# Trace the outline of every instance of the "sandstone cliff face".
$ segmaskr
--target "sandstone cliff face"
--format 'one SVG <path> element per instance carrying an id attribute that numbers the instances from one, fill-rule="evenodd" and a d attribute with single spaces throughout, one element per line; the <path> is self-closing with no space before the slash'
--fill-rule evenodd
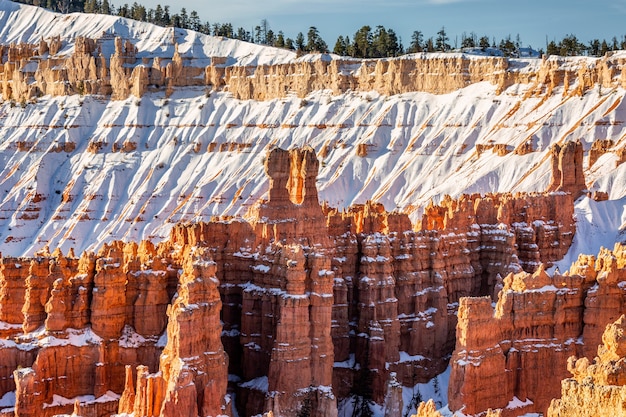
<path id="1" fill-rule="evenodd" d="M 586 186 L 583 170 L 583 150 L 581 141 L 575 142 L 568 142 L 562 147 L 555 143 L 552 149 L 552 180 L 550 185 L 548 191 L 563 191 L 573 194 L 576 198 L 581 195 Z M 590 161 L 594 155 L 590 153 Z"/>
<path id="2" fill-rule="evenodd" d="M 316 90 L 331 90 L 335 95 L 349 91 L 374 91 L 384 95 L 421 91 L 437 94 L 449 93 L 472 84 L 485 81 L 497 86 L 499 92 L 516 83 L 529 84 L 526 95 L 551 94 L 556 87 L 562 86 L 565 95 L 581 95 L 598 84 L 603 87 L 626 86 L 626 78 L 623 74 L 624 59 L 607 56 L 592 65 L 581 64 L 565 65 L 566 60 L 561 58 L 544 59 L 530 70 L 521 71 L 505 57 L 476 57 L 459 54 L 419 54 L 384 60 L 359 60 L 355 59 L 300 61 L 277 65 L 243 66 L 228 66 L 226 57 L 212 57 L 208 66 L 199 68 L 180 56 L 176 43 L 172 57 L 164 57 L 136 59 L 137 50 L 130 40 L 116 39 L 114 55 L 104 56 L 97 40 L 79 37 L 75 41 L 74 53 L 69 57 L 56 55 L 63 41 L 57 38 L 42 40 L 36 45 L 25 44 L 2 46 L 0 50 L 4 64 L 0 69 L 3 99 L 25 100 L 39 95 L 98 94 L 110 95 L 114 99 L 122 99 L 132 95 L 140 97 L 151 88 L 164 89 L 170 95 L 174 87 L 189 86 L 206 86 L 217 90 L 227 88 L 235 98 L 262 100 L 281 98 L 293 93 L 302 98 Z M 163 66 L 163 59 L 172 60 Z"/>
<path id="3" fill-rule="evenodd" d="M 117 413 L 120 395 L 128 385 L 126 366 L 144 365 L 138 377 L 161 368 L 166 382 L 154 388 L 163 404 L 175 403 L 185 407 L 196 403 L 206 415 L 229 414 L 226 403 L 227 358 L 221 345 L 220 302 L 214 275 L 215 265 L 196 256 L 160 249 L 171 254 L 166 259 L 155 254 L 157 250 L 150 242 L 123 244 L 118 242 L 104 247 L 97 255 L 86 253 L 80 259 L 65 257 L 59 251 L 19 263 L 4 258 L 3 282 L 17 282 L 23 286 L 3 286 L 5 298 L 23 303 L 22 314 L 5 315 L 2 328 L 7 329 L 2 346 L 3 365 L 0 369 L 0 388 L 3 392 L 16 391 L 15 416 L 47 416 L 72 412 L 74 399 L 80 396 L 82 403 L 77 407 L 82 415 L 104 416 Z M 150 408 L 152 415 L 173 415 L 165 404 L 162 408 Z M 167 344 L 159 343 L 164 338 L 166 323 L 170 334 Z M 166 314 L 171 297 L 178 287 L 178 295 Z M 161 404 L 144 394 L 138 401 L 154 400 L 152 405 Z M 10 269 L 15 276 L 22 270 L 22 278 L 5 274 Z M 178 265 L 184 266 L 183 273 L 177 278 Z M 122 402 L 125 406 L 129 403 L 126 394 Z M 203 388 L 190 390 L 194 383 Z M 159 355 L 165 345 L 165 349 L 159 364 Z M 180 395 L 178 387 L 186 387 Z"/>
<path id="4" fill-rule="evenodd" d="M 265 168 L 271 179 L 269 200 L 261 202 L 250 210 L 251 222 L 215 223 L 192 227 L 179 227 L 173 231 L 173 240 L 180 242 L 198 242 L 211 250 L 218 264 L 218 275 L 223 302 L 222 319 L 224 323 L 223 342 L 231 359 L 230 372 L 240 378 L 237 399 L 239 411 L 247 416 L 270 410 L 276 415 L 296 415 L 305 401 L 311 405 L 312 413 L 317 416 L 336 415 L 337 408 L 332 389 L 333 355 L 331 324 L 333 305 L 333 274 L 331 268 L 331 243 L 325 231 L 325 218 L 318 201 L 315 183 L 318 166 L 317 158 L 311 149 L 288 151 L 275 149 L 268 155 Z"/>
<path id="5" fill-rule="evenodd" d="M 426 208 L 422 225 L 414 232 L 406 214 L 386 213 L 381 205 L 370 203 L 341 212 L 325 207 L 320 211 L 311 171 L 317 169 L 317 162 L 310 151 L 287 151 L 273 150 L 266 161 L 266 171 L 271 178 L 270 201 L 259 204 L 250 211 L 251 222 L 215 223 L 175 229 L 172 237 L 181 244 L 203 244 L 210 248 L 218 264 L 217 274 L 223 299 L 224 345 L 231 359 L 230 372 L 242 376 L 244 390 L 236 398 L 243 398 L 246 412 L 250 413 L 276 406 L 276 401 L 263 400 L 263 394 L 246 388 L 259 385 L 267 374 L 270 392 L 274 380 L 290 380 L 292 387 L 300 386 L 301 393 L 308 385 L 308 366 L 301 364 L 297 379 L 281 360 L 307 354 L 306 348 L 297 343 L 310 331 L 302 320 L 297 327 L 291 315 L 276 325 L 276 311 L 283 311 L 282 301 L 267 294 L 294 294 L 301 298 L 322 294 L 323 308 L 310 310 L 310 323 L 329 323 L 332 340 L 333 371 L 323 368 L 323 376 L 332 373 L 334 394 L 340 399 L 349 395 L 359 367 L 371 370 L 373 399 L 382 404 L 390 373 L 395 372 L 399 381 L 407 386 L 426 381 L 442 371 L 453 348 L 458 300 L 467 295 L 495 294 L 502 283 L 501 276 L 526 269 L 533 271 L 541 262 L 559 259 L 568 250 L 573 234 L 573 201 L 567 194 L 466 196 L 459 201 L 447 199 L 440 205 Z M 324 277 L 325 286 L 309 294 L 308 286 L 293 282 L 302 263 L 312 272 L 304 282 L 315 277 Z M 278 329 L 288 324 L 296 338 L 290 339 Z M 330 258 L 319 266 L 308 266 L 311 259 Z M 285 349 L 272 350 L 279 337 Z M 286 284 L 281 275 L 288 264 Z M 280 409 L 282 413 L 292 412 L 285 407 Z M 294 308 L 303 302 L 293 300 Z M 305 243 L 300 252 L 295 248 Z"/>
<path id="6" fill-rule="evenodd" d="M 567 369 L 573 376 L 562 381 L 561 390 L 561 398 L 552 401 L 547 412 L 547 417 L 557 417 L 568 416 L 572 417 L 593 416 L 625 416 L 624 403 L 626 399 L 626 346 L 625 342 L 626 316 L 622 315 L 616 322 L 608 324 L 602 336 L 602 344 L 598 346 L 597 355 L 592 363 L 586 356 L 577 360 L 575 356 L 568 358 Z"/>
<path id="7" fill-rule="evenodd" d="M 181 276 L 177 295 L 168 309 L 167 343 L 160 357 L 159 371 L 155 374 L 149 374 L 147 366 L 137 366 L 137 383 L 133 384 L 131 367 L 126 367 L 125 387 L 120 400 L 119 413 L 133 413 L 137 416 L 204 416 L 231 415 L 230 402 L 225 396 L 228 377 L 228 359 L 220 340 L 221 326 L 219 318 L 221 306 L 215 273 L 215 263 L 206 259 L 200 251 L 187 256 Z"/>
<path id="8" fill-rule="evenodd" d="M 460 303 L 456 348 L 452 358 L 452 371 L 449 389 L 450 409 L 473 415 L 485 412 L 489 408 L 500 408 L 504 416 L 535 412 L 545 413 L 552 399 L 559 395 L 560 381 L 566 377 L 565 371 L 568 358 L 573 355 L 591 358 L 593 354 L 591 347 L 598 344 L 604 327 L 624 312 L 623 297 L 623 259 L 624 247 L 618 244 L 613 251 L 603 250 L 597 257 L 583 256 L 563 275 L 556 273 L 551 277 L 541 268 L 533 274 L 523 273 L 507 276 L 494 309 L 489 298 L 463 298 Z M 524 408 L 511 409 L 509 403 L 516 398 L 526 403 Z"/>

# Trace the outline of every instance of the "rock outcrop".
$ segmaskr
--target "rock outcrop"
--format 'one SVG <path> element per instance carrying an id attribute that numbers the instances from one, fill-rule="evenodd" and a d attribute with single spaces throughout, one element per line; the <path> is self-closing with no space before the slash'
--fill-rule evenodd
<path id="1" fill-rule="evenodd" d="M 2 393 L 16 391 L 15 414 L 21 416 L 47 416 L 72 412 L 75 398 L 81 398 L 79 408 L 84 415 L 112 415 L 118 411 L 118 400 L 129 381 L 125 366 L 144 364 L 144 374 L 159 369 L 159 355 L 165 346 L 161 361 L 165 384 L 154 387 L 164 404 L 178 399 L 176 387 L 187 387 L 179 407 L 199 404 L 205 415 L 228 414 L 226 390 L 227 378 L 227 359 L 221 344 L 220 300 L 214 275 L 215 264 L 190 254 L 159 248 L 169 256 L 158 256 L 157 249 L 150 242 L 123 244 L 119 242 L 105 246 L 98 254 L 86 253 L 79 259 L 63 256 L 59 251 L 29 260 L 25 258 L 19 263 L 4 258 L 5 267 L 11 264 L 13 271 L 23 271 L 24 279 L 15 278 L 15 282 L 25 284 L 26 290 L 4 286 L 5 297 L 23 303 L 23 315 L 6 316 L 2 327 L 12 331 L 5 334 L 2 346 L 3 365 L 0 369 L 0 386 Z M 166 324 L 171 329 L 167 344 L 162 343 Z M 150 407 L 154 413 L 140 415 L 173 415 Z M 175 291 L 178 295 L 166 316 L 166 310 Z M 189 387 L 195 383 L 203 388 L 192 392 Z M 177 279 L 178 266 L 185 268 Z M 204 328 L 203 332 L 192 331 L 188 328 Z M 124 392 L 124 404 L 128 404 L 128 394 Z M 188 375 L 196 375 L 196 381 Z"/>
<path id="2" fill-rule="evenodd" d="M 125 387 L 119 405 L 119 413 L 134 413 L 135 416 L 214 416 L 231 414 L 229 397 L 225 397 L 228 379 L 228 359 L 221 342 L 221 328 L 220 319 L 221 303 L 215 277 L 216 264 L 206 259 L 201 253 L 196 252 L 187 256 L 180 279 L 177 295 L 168 309 L 167 343 L 160 357 L 159 371 L 155 374 L 149 374 L 147 366 L 137 366 L 137 384 L 133 385 L 130 368 L 126 369 Z"/>
<path id="3" fill-rule="evenodd" d="M 626 342 L 625 338 L 626 324 L 626 316 L 622 315 L 616 322 L 608 324 L 602 336 L 602 343 L 598 348 L 597 355 L 593 363 L 586 357 L 578 359 L 570 357 L 567 364 L 568 370 L 573 376 L 562 381 L 560 399 L 553 400 L 547 412 L 547 417 L 626 416 L 624 405 L 626 398 Z"/>
<path id="4" fill-rule="evenodd" d="M 569 141 L 562 147 L 557 144 L 553 146 L 551 155 L 552 165 L 552 179 L 548 191 L 561 191 L 570 193 L 576 198 L 581 195 L 586 188 L 583 166 L 583 149 L 581 141 Z"/>
<path id="5" fill-rule="evenodd" d="M 495 307 L 489 298 L 463 298 L 460 303 L 456 348 L 451 360 L 452 370 L 449 389 L 450 410 L 460 410 L 469 415 L 484 413 L 488 408 L 500 408 L 503 416 L 513 416 L 525 412 L 546 412 L 552 398 L 558 397 L 568 358 L 573 355 L 590 359 L 593 354 L 592 346 L 598 346 L 604 327 L 626 311 L 624 303 L 624 247 L 618 243 L 613 251 L 604 250 L 597 256 L 581 256 L 568 272 L 562 274 L 555 272 L 551 277 L 541 268 L 532 274 L 524 273 L 506 276 Z"/>
<path id="6" fill-rule="evenodd" d="M 530 84 L 526 95 L 552 94 L 555 88 L 562 87 L 564 95 L 580 95 L 597 85 L 604 87 L 626 86 L 624 59 L 606 56 L 593 65 L 587 65 L 583 62 L 569 63 L 566 58 L 545 58 L 528 71 L 520 71 L 505 57 L 478 57 L 461 54 L 415 54 L 387 60 L 319 59 L 312 61 L 296 61 L 284 64 L 251 66 L 229 66 L 227 57 L 210 57 L 210 65 L 202 67 L 181 56 L 175 43 L 171 57 L 153 57 L 137 59 L 137 51 L 132 39 L 115 38 L 113 55 L 103 55 L 102 39 L 96 40 L 78 36 L 74 41 L 74 52 L 70 57 L 56 55 L 64 41 L 58 38 L 43 39 L 37 44 L 13 44 L 0 47 L 1 57 L 0 75 L 3 99 L 26 100 L 40 95 L 97 94 L 109 95 L 114 99 L 122 99 L 132 95 L 139 97 L 152 89 L 164 89 L 169 96 L 175 87 L 204 86 L 217 90 L 227 88 L 236 98 L 262 100 L 281 98 L 294 93 L 300 98 L 318 90 L 331 90 L 335 95 L 349 91 L 374 91 L 380 94 L 389 95 L 420 91 L 438 94 L 448 93 L 465 87 L 470 84 L 487 81 L 496 86 L 499 92 L 514 84 Z"/>

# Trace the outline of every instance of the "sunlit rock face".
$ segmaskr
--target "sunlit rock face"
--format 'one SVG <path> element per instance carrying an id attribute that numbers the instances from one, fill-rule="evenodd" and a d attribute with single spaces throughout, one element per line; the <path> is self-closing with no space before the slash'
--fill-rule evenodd
<path id="1" fill-rule="evenodd" d="M 568 416 L 592 416 L 605 415 L 620 416 L 624 415 L 623 405 L 626 394 L 625 384 L 626 380 L 624 333 L 626 326 L 625 316 L 622 315 L 616 322 L 608 324 L 602 336 L 602 343 L 598 346 L 597 355 L 592 362 L 586 357 L 578 358 L 570 357 L 567 364 L 567 369 L 572 375 L 562 381 L 560 398 L 553 400 L 547 412 L 547 416 L 551 417 Z"/>
<path id="2" fill-rule="evenodd" d="M 502 415 L 516 415 L 521 412 L 546 412 L 553 398 L 559 398 L 562 379 L 564 387 L 574 387 L 568 377 L 568 361 L 571 356 L 582 357 L 586 364 L 595 356 L 593 347 L 602 342 L 608 333 L 602 336 L 604 329 L 624 312 L 623 288 L 626 277 L 624 273 L 624 246 L 617 243 L 613 251 L 604 249 L 596 256 L 581 256 L 568 272 L 548 275 L 542 267 L 532 274 L 525 272 L 506 276 L 495 306 L 489 298 L 463 298 L 460 303 L 456 347 L 451 361 L 452 369 L 449 391 L 450 408 L 474 415 L 493 409 L 502 409 Z M 576 394 L 563 391 L 563 396 Z"/>

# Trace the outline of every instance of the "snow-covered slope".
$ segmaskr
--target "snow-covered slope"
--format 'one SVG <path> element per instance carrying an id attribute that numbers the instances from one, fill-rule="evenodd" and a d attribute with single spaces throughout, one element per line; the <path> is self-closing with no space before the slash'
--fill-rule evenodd
<path id="1" fill-rule="evenodd" d="M 258 102 L 236 100 L 227 92 L 206 93 L 204 88 L 179 88 L 167 99 L 164 92 L 149 93 L 143 97 L 117 101 L 92 96 L 44 97 L 23 107 L 9 102 L 0 103 L 0 239 L 4 255 L 31 254 L 45 245 L 80 251 L 113 239 L 163 239 L 176 222 L 208 220 L 215 215 L 244 215 L 248 207 L 266 194 L 267 180 L 263 172 L 264 153 L 273 146 L 287 148 L 310 145 L 320 154 L 319 197 L 337 208 L 373 199 L 384 203 L 387 209 L 407 209 L 415 220 L 420 214 L 420 207 L 449 193 L 543 191 L 550 182 L 550 145 L 581 139 L 587 152 L 595 139 L 613 139 L 619 149 L 626 144 L 624 89 L 589 90 L 583 97 L 564 96 L 558 88 L 552 94 L 523 98 L 528 85 L 513 85 L 499 95 L 495 86 L 483 81 L 445 95 L 410 93 L 386 97 L 373 92 L 349 92 L 335 97 L 327 91 L 312 92 L 305 100 L 295 97 Z M 110 16 L 72 14 L 64 16 L 0 0 L 0 43 L 19 41 L 35 42 L 44 34 L 70 38 L 81 35 L 111 39 L 114 34 L 136 38 L 140 54 L 161 54 L 172 43 L 158 41 L 172 36 L 172 30 Z M 228 56 L 236 64 L 277 63 L 296 59 L 291 52 L 177 30 L 180 51 L 201 59 L 212 56 Z M 626 164 L 616 166 L 617 156 L 611 152 L 586 171 L 588 185 L 618 199 L 626 196 Z M 499 155 L 483 148 L 498 144 L 512 150 L 530 141 L 534 152 Z"/>
<path id="2" fill-rule="evenodd" d="M 126 39 L 132 39 L 139 52 L 136 57 L 172 56 L 174 52 L 173 38 L 179 45 L 179 52 L 183 58 L 193 58 L 193 66 L 204 66 L 208 64 L 207 59 L 211 57 L 230 57 L 226 65 L 255 65 L 283 63 L 295 59 L 296 53 L 283 49 L 266 47 L 236 40 L 204 35 L 190 30 L 167 28 L 114 16 L 75 13 L 66 15 L 51 12 L 42 8 L 14 3 L 7 0 L 0 0 L 0 44 L 23 43 L 35 44 L 43 38 L 47 39 L 57 36 L 66 42 L 60 53 L 72 53 L 74 43 L 68 42 L 80 36 L 101 40 L 102 52 L 107 58 L 114 53 L 113 39 L 117 36 Z"/>
<path id="3" fill-rule="evenodd" d="M 559 268 L 561 272 L 566 271 L 577 259 L 579 254 L 597 255 L 602 247 L 612 250 L 616 242 L 625 242 L 622 234 L 626 228 L 626 197 L 614 200 L 596 202 L 586 197 L 580 199 L 575 206 L 575 214 L 577 226 L 577 230 L 571 247 L 564 259 L 556 263 L 552 269 Z"/>

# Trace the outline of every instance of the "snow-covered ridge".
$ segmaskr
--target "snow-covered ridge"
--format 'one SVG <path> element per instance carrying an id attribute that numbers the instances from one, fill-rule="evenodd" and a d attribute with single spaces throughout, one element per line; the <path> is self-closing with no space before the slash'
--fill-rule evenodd
<path id="1" fill-rule="evenodd" d="M 0 44 L 36 44 L 42 39 L 48 40 L 58 36 L 64 42 L 60 54 L 68 55 L 74 51 L 74 40 L 79 37 L 84 37 L 98 40 L 104 56 L 108 57 L 114 53 L 113 38 L 118 37 L 131 40 L 138 51 L 137 58 L 172 57 L 174 53 L 174 42 L 178 44 L 178 50 L 182 57 L 192 59 L 195 66 L 209 65 L 211 57 L 229 57 L 225 65 L 244 66 L 273 65 L 286 63 L 345 60 L 353 62 L 370 61 L 391 61 L 401 59 L 418 60 L 462 58 L 474 60 L 499 59 L 508 61 L 508 69 L 513 70 L 537 71 L 541 63 L 540 59 L 531 58 L 509 59 L 469 51 L 449 53 L 417 53 L 395 58 L 368 60 L 342 57 L 332 54 L 311 54 L 298 57 L 294 51 L 250 43 L 223 37 L 206 35 L 190 30 L 168 27 L 163 27 L 117 16 L 79 13 L 63 14 L 52 12 L 43 8 L 12 2 L 8 0 L 0 0 Z M 564 68 L 594 65 L 599 58 L 580 57 L 574 58 L 549 57 L 550 60 L 559 62 Z M 626 51 L 612 53 L 615 58 L 626 57 Z"/>
<path id="2" fill-rule="evenodd" d="M 207 65 L 210 57 L 229 57 L 228 65 L 269 65 L 287 62 L 297 57 L 294 52 L 283 49 L 275 48 L 219 37 L 204 35 L 191 30 L 168 28 L 116 16 L 75 13 L 65 15 L 51 12 L 43 8 L 15 3 L 7 0 L 0 0 L 0 44 L 23 43 L 36 44 L 43 38 L 47 40 L 59 35 L 64 45 L 59 54 L 69 54 L 73 52 L 74 40 L 81 36 L 101 41 L 103 56 L 108 57 L 114 53 L 113 41 L 115 36 L 131 40 L 138 50 L 137 58 L 164 57 L 172 57 L 174 53 L 173 39 L 178 45 L 179 53 L 185 58 L 193 57 L 197 65 Z"/>

